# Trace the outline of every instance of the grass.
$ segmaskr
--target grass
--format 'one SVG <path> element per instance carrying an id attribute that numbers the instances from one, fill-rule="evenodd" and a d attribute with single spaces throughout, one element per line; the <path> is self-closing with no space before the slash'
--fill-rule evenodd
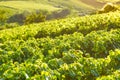
<path id="1" fill-rule="evenodd" d="M 0 10 L 3 11 L 3 10 L 7 12 L 4 12 L 6 15 L 11 16 L 11 15 L 16 13 L 17 12 L 19 11 L 16 9 L 4 6 L 0 6 Z M 0 11 L 0 13 L 1 13 L 1 12 Z"/>
<path id="2" fill-rule="evenodd" d="M 3 6 L 0 6 L 0 22 L 0 26 L 4 24 L 5 22 L 1 20 L 1 18 L 3 18 L 7 20 L 8 18 L 18 12 L 18 10 L 11 8 Z"/>
<path id="3" fill-rule="evenodd" d="M 37 3 L 32 1 L 2 1 L 1 3 L 0 1 L 0 6 L 5 6 L 17 9 L 22 10 L 38 10 L 38 9 L 50 11 L 58 10 L 59 8 L 54 7 L 48 4 Z"/>
<path id="4" fill-rule="evenodd" d="M 5 6 L 21 10 L 36 10 L 40 9 L 41 10 L 54 11 L 58 10 L 62 8 L 69 8 L 73 9 L 82 10 L 82 9 L 85 10 L 88 9 L 86 10 L 92 9 L 94 8 L 90 6 L 81 2 L 80 0 L 69 0 L 69 2 L 65 0 L 59 0 L 61 1 L 57 0 L 53 0 L 49 1 L 48 0 L 36 1 L 28 1 L 24 0 L 26 1 L 2 1 L 0 2 L 0 6 Z"/>

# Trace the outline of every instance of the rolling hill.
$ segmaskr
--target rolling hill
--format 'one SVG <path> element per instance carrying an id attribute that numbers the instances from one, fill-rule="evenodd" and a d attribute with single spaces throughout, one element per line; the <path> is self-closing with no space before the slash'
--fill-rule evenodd
<path id="1" fill-rule="evenodd" d="M 94 13 L 96 10 L 102 8 L 105 3 L 97 1 L 98 0 L 59 0 L 61 1 L 55 0 L 41 0 L 43 1 L 39 0 L 5 0 L 7 1 L 1 0 L 0 3 L 0 9 L 9 10 L 7 13 L 7 10 L 5 14 L 4 12 L 4 16 L 8 18 L 4 18 L 7 19 L 10 17 L 16 15 L 14 14 L 18 14 L 23 13 L 27 11 L 28 12 L 32 12 L 40 10 L 44 12 L 47 12 L 47 14 L 51 14 L 55 12 L 59 12 L 58 13 L 63 10 L 66 9 L 67 9 L 71 12 L 70 13 L 66 15 L 70 17 L 73 16 L 74 16 L 74 17 L 79 15 L 80 16 L 85 16 L 83 15 Z M 9 11 L 10 15 L 8 13 Z M 64 14 L 63 12 L 62 14 Z"/>
<path id="2" fill-rule="evenodd" d="M 65 18 L 61 19 L 56 19 L 39 23 L 36 23 L 19 26 L 8 29 L 0 30 L 0 80 L 119 80 L 120 78 L 120 11 L 118 10 L 116 11 L 107 13 L 90 15 L 79 16 L 75 17 L 75 13 L 70 17 Z M 32 11 L 40 9 L 42 10 L 46 10 L 50 12 L 58 11 L 63 9 L 68 8 L 74 12 L 83 13 L 87 14 L 90 11 L 103 6 L 104 2 L 100 2 L 95 0 L 85 0 L 87 1 L 79 0 L 60 0 L 62 1 L 54 0 L 27 0 L 29 1 L 23 0 L 10 0 L 6 1 L 0 0 L 0 16 L 1 20 L 0 22 L 3 26 L 8 25 L 11 23 L 3 22 L 2 19 L 7 19 L 11 16 L 17 13 L 21 13 L 25 10 Z"/>
<path id="3" fill-rule="evenodd" d="M 102 7 L 105 3 L 102 2 L 102 0 L 97 0 L 99 1 L 95 0 L 63 0 L 59 1 L 55 0 L 41 0 L 43 1 L 37 0 L 7 0 L 9 1 L 5 0 L 7 1 L 0 1 L 0 6 L 9 7 L 7 8 L 12 8 L 20 10 L 36 10 L 40 9 L 42 10 L 53 11 L 58 10 L 64 8 L 69 8 L 75 10 L 79 10 L 77 11 L 83 10 L 83 12 L 87 10 L 90 10 Z M 117 2 L 120 0 L 112 0 L 112 2 Z M 106 0 L 106 1 L 110 1 L 111 3 L 111 0 Z M 105 2 L 105 0 L 103 1 Z"/>
<path id="4" fill-rule="evenodd" d="M 82 10 L 90 9 L 94 9 L 88 5 L 85 4 L 78 0 L 71 0 L 67 1 L 63 0 L 62 1 L 52 0 L 48 1 L 50 0 L 46 0 L 38 1 L 40 0 L 36 1 L 21 1 L 17 0 L 19 1 L 2 1 L 0 2 L 0 6 L 5 6 L 6 7 L 13 8 L 21 10 L 36 10 L 41 9 L 42 10 L 53 11 L 61 9 L 65 7 L 66 8 L 71 8 L 75 10 L 81 10 L 84 9 Z"/>
<path id="5" fill-rule="evenodd" d="M 17 80 L 21 79 L 26 80 L 32 80 L 36 79 L 41 80 L 91 80 L 98 80 L 111 79 L 113 80 L 117 78 L 120 78 L 118 75 L 120 75 L 119 71 L 120 61 L 119 63 L 120 53 L 120 12 L 118 11 L 116 12 L 112 12 L 104 14 L 100 14 L 89 16 L 80 17 L 72 18 L 68 18 L 59 20 L 49 21 L 37 24 L 33 24 L 15 28 L 3 30 L 0 31 L 0 79 L 5 80 L 9 79 L 13 80 Z"/>
<path id="6" fill-rule="evenodd" d="M 46 12 L 48 14 L 53 14 L 53 16 L 54 16 L 54 13 L 58 13 L 65 9 L 66 10 L 67 8 L 67 11 L 71 12 L 65 16 L 64 17 L 68 16 L 72 16 L 85 15 L 90 13 L 95 10 L 94 9 L 93 7 L 86 4 L 78 0 L 67 0 L 69 1 L 63 0 L 59 1 L 55 0 L 40 0 L 42 1 L 38 0 L 5 0 L 7 1 L 2 0 L 1 2 L 0 0 L 0 12 L 2 12 L 4 13 L 1 13 L 1 17 L 2 19 L 0 19 L 0 24 L 2 27 L 4 23 L 9 21 L 6 21 L 7 20 L 11 17 L 18 14 L 23 14 L 24 16 L 24 12 L 28 12 L 26 13 L 30 12 L 30 13 L 39 11 L 44 12 Z M 60 14 L 60 16 L 62 16 L 67 12 Z M 57 17 L 52 17 L 55 18 L 56 20 L 56 18 Z M 5 21 L 1 20 L 4 19 Z M 3 15 L 3 18 L 2 17 Z"/>

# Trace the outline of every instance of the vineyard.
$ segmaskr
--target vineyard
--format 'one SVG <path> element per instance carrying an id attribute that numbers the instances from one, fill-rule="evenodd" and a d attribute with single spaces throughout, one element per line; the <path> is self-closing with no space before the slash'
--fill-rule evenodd
<path id="1" fill-rule="evenodd" d="M 89 16 L 70 18 L 50 21 L 42 22 L 44 23 L 25 25 L 23 26 L 10 29 L 1 30 L 0 33 L 0 80 L 120 80 L 120 26 L 120 11 L 115 11 L 117 12 L 112 12 L 104 14 L 98 14 Z"/>

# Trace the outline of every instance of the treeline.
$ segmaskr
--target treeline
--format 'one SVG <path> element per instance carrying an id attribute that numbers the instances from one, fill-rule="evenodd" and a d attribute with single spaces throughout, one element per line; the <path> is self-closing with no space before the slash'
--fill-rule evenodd
<path id="1" fill-rule="evenodd" d="M 0 29 L 9 28 L 16 27 L 16 26 L 29 24 L 43 22 L 47 20 L 58 19 L 67 17 L 71 12 L 70 10 L 65 8 L 65 9 L 60 10 L 58 11 L 50 12 L 43 10 L 45 11 L 41 10 L 37 10 L 32 12 L 26 11 L 21 12 L 23 13 L 16 13 L 11 16 L 7 16 L 6 12 L 7 13 L 10 11 L 8 10 L 0 9 L 0 21 L 2 25 L 3 23 L 5 27 L 0 27 Z"/>
<path id="2" fill-rule="evenodd" d="M 63 10 L 51 12 L 51 13 L 47 11 L 35 10 L 37 11 L 32 12 L 24 11 L 23 13 L 17 14 L 14 15 L 10 17 L 7 21 L 9 23 L 17 22 L 22 25 L 23 24 L 28 24 L 35 23 L 44 22 L 45 20 L 58 19 L 63 18 L 70 14 L 71 11 L 68 9 L 63 9 Z"/>

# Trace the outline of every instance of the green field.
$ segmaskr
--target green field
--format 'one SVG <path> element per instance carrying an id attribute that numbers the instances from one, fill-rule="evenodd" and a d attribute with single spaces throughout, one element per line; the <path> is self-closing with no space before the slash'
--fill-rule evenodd
<path id="1" fill-rule="evenodd" d="M 4 6 L 16 9 L 21 10 L 37 10 L 38 9 L 52 11 L 60 9 L 47 4 L 38 3 L 31 1 L 2 1 L 1 3 L 0 1 L 0 5 L 3 6 Z"/>
<path id="2" fill-rule="evenodd" d="M 3 6 L 9 7 L 22 10 L 36 10 L 41 9 L 42 10 L 53 11 L 61 9 L 62 7 L 75 8 L 75 10 L 77 9 L 81 10 L 79 9 L 84 9 L 82 10 L 87 9 L 94 9 L 88 5 L 85 4 L 78 0 L 69 0 L 69 4 L 68 1 L 63 0 L 61 1 L 52 0 L 50 1 L 46 0 L 38 1 L 40 0 L 36 1 L 2 1 L 1 0 L 0 5 Z"/>

